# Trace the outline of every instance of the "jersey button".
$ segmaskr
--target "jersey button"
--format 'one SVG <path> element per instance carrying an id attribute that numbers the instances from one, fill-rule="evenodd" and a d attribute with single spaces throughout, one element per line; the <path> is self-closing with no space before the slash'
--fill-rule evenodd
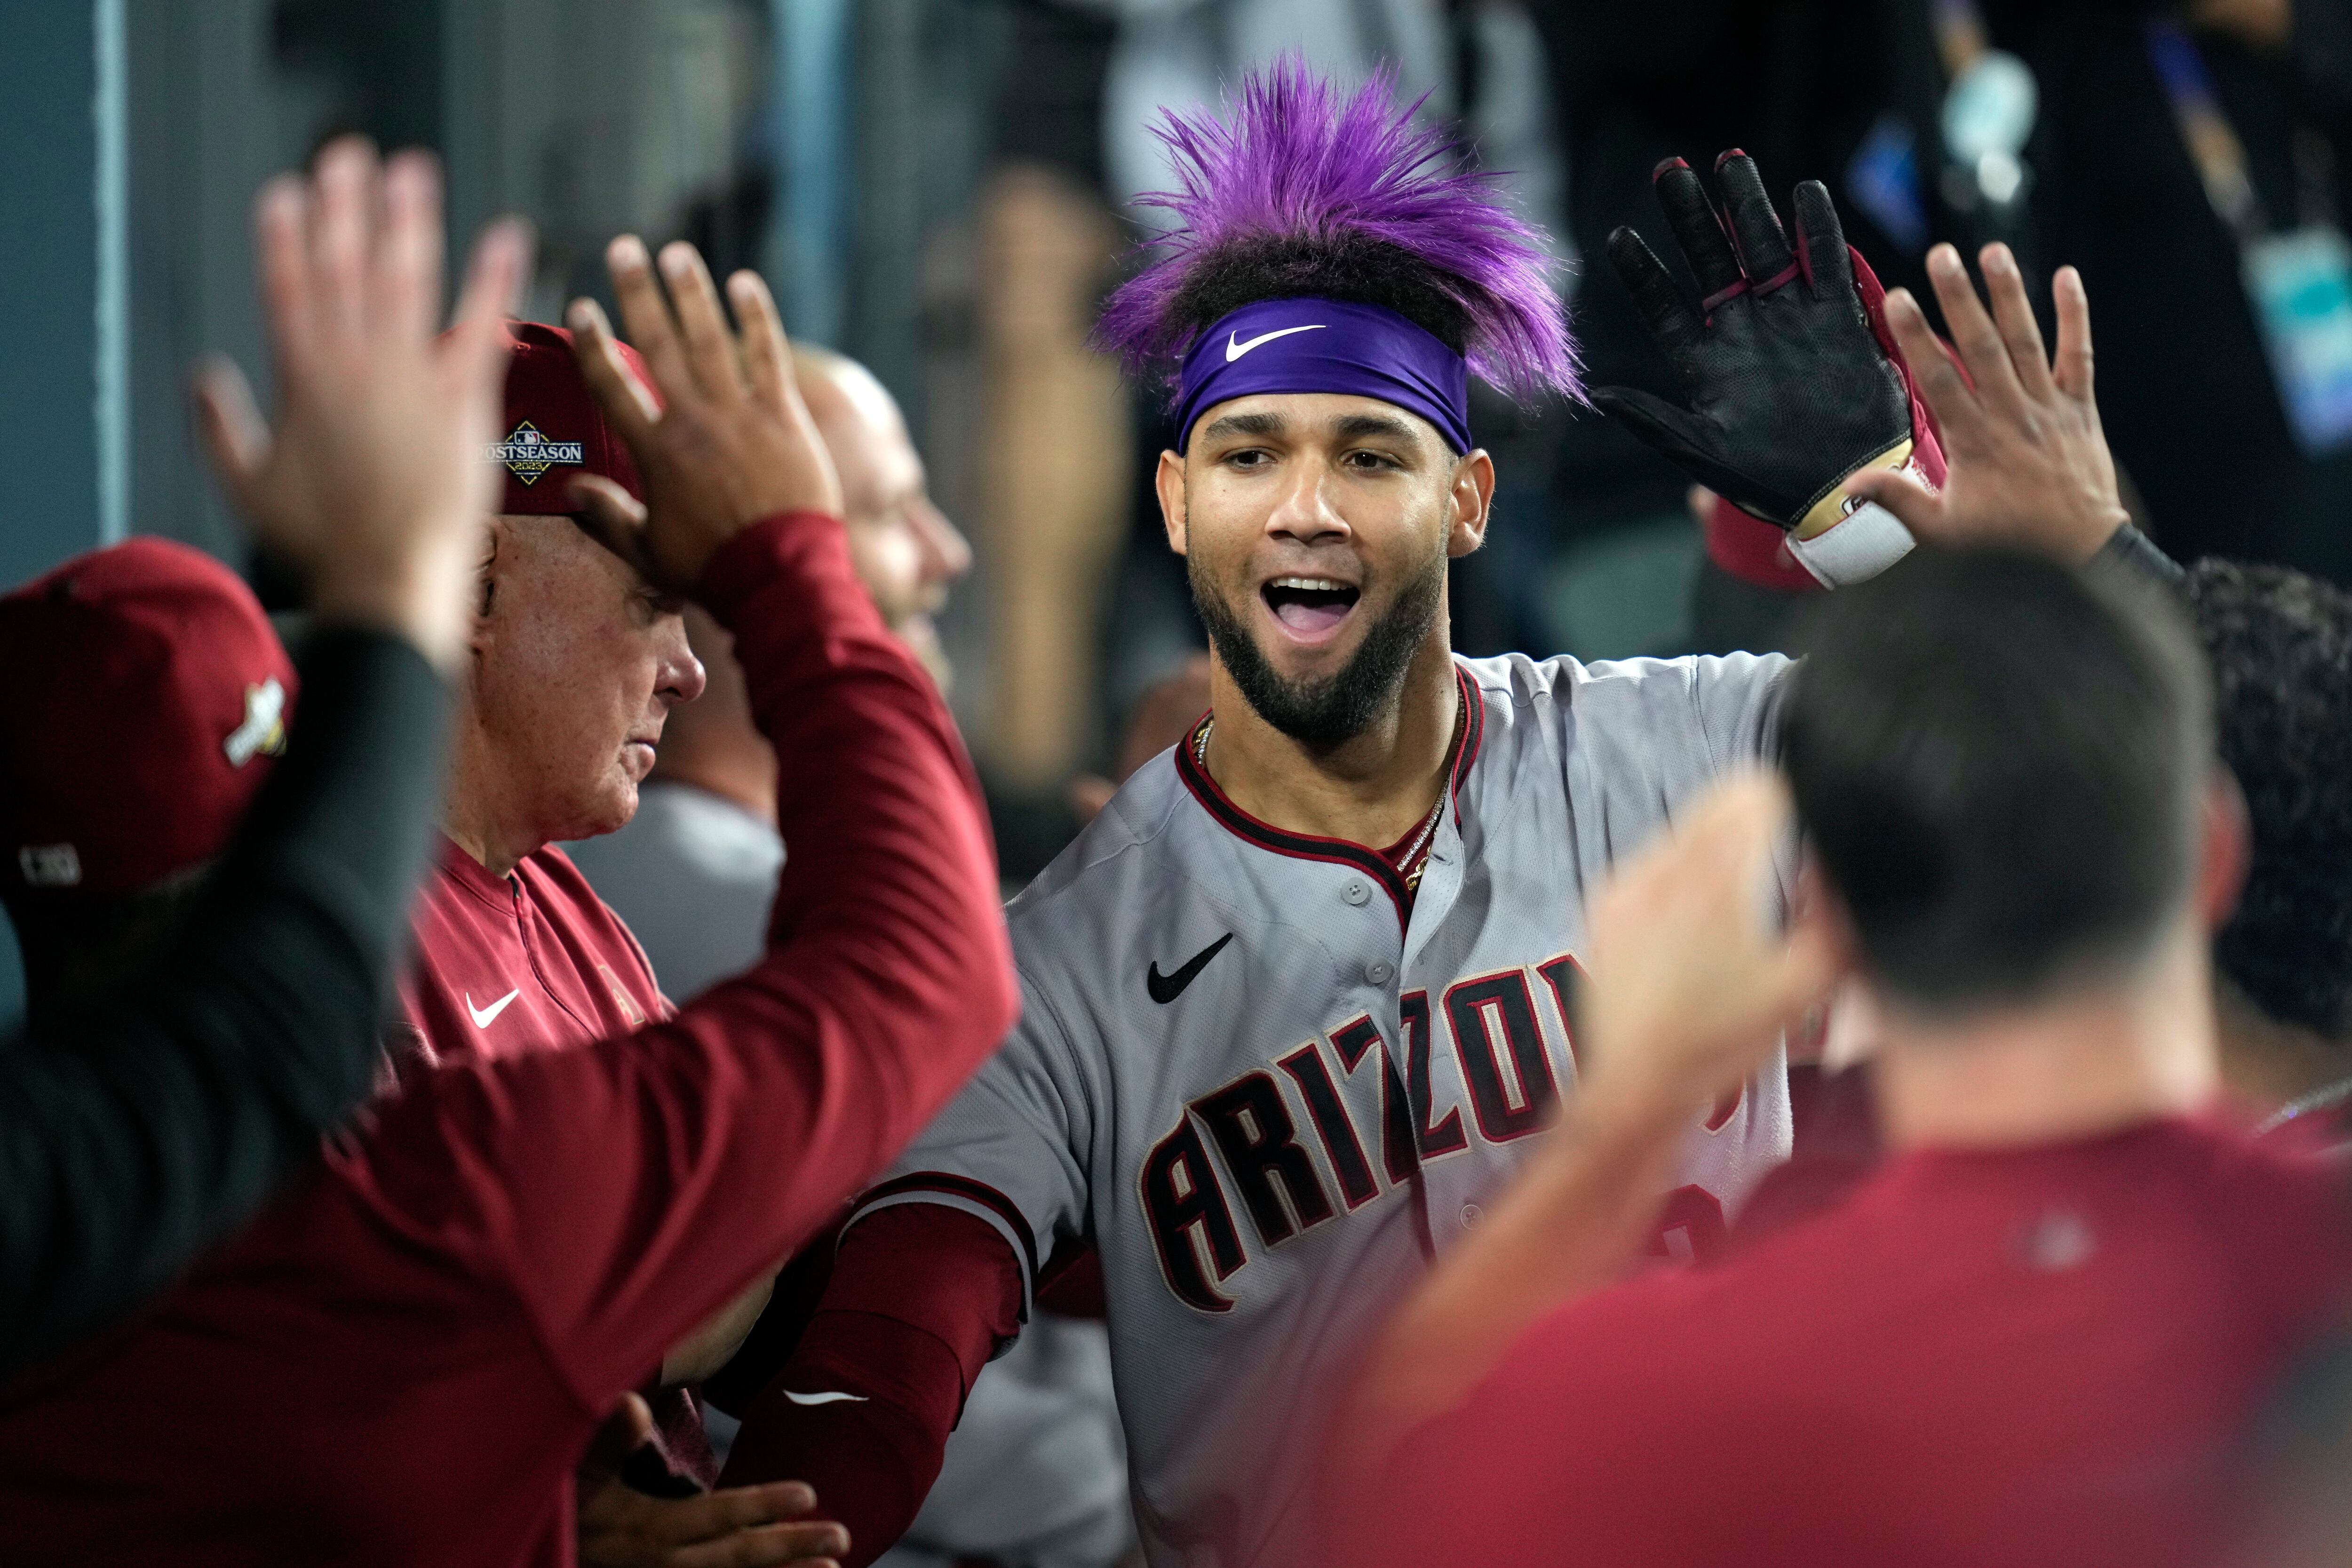
<path id="1" fill-rule="evenodd" d="M 1375 985 L 1385 985 L 1394 975 L 1393 966 L 1383 961 L 1376 961 L 1367 965 L 1364 973 L 1367 981 Z"/>
<path id="2" fill-rule="evenodd" d="M 1370 896 L 1370 886 L 1360 879 L 1352 879 L 1344 885 L 1342 895 L 1345 901 L 1351 906 L 1361 906 L 1367 903 Z"/>
<path id="3" fill-rule="evenodd" d="M 1481 1206 L 1474 1203 L 1464 1205 L 1460 1212 L 1461 1224 L 1465 1229 L 1476 1229 L 1483 1221 L 1484 1215 Z"/>

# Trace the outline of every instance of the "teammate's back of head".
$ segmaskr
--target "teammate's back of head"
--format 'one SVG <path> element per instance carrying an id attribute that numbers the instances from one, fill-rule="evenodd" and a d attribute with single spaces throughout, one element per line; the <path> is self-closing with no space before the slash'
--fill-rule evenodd
<path id="1" fill-rule="evenodd" d="M 2219 752 L 2243 790 L 2251 822 L 2252 852 L 2244 890 L 2215 942 L 2216 966 L 2239 993 L 2272 1020 L 2352 1047 L 2352 595 L 2285 568 L 2208 560 L 2190 571 L 2186 585 L 2196 631 L 2209 658 L 2215 685 Z"/>
<path id="2" fill-rule="evenodd" d="M 2198 653 L 2177 609 L 2135 585 L 2017 553 L 1970 551 L 1927 553 L 1829 605 L 1782 718 L 1785 762 L 1801 823 L 1851 921 L 1863 968 L 1891 1003 L 1948 1016 L 2023 1002 L 2129 973 L 2180 916 L 2192 889 L 2212 742 L 2211 701 Z"/>

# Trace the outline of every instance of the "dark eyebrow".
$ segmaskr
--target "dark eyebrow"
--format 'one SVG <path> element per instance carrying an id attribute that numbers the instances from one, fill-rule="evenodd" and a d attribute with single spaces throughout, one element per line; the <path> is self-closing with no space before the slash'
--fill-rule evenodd
<path id="1" fill-rule="evenodd" d="M 1286 425 L 1280 416 L 1268 412 L 1226 414 L 1211 422 L 1202 433 L 1212 440 L 1232 436 L 1271 437 L 1283 434 Z"/>
<path id="2" fill-rule="evenodd" d="M 1331 424 L 1333 436 L 1342 440 L 1385 438 L 1413 446 L 1418 446 L 1418 433 L 1403 420 L 1390 416 L 1358 413 L 1338 416 Z"/>

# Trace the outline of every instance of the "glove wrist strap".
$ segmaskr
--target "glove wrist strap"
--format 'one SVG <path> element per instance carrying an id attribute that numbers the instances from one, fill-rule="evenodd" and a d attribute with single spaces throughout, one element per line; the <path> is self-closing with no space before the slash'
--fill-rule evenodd
<path id="1" fill-rule="evenodd" d="M 1853 474 L 1874 468 L 1901 469 L 1912 466 L 1915 440 L 1908 435 L 1834 480 L 1805 508 L 1790 531 L 1792 539 L 1810 541 L 1826 532 L 1864 503 L 1845 493 L 1843 487 Z"/>

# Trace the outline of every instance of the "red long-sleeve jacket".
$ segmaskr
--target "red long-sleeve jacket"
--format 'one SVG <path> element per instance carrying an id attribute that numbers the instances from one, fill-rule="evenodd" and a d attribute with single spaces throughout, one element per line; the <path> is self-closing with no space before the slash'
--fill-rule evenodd
<path id="1" fill-rule="evenodd" d="M 661 1024 L 590 1046 L 425 1073 L 237 1237 L 135 1321 L 0 1389 L 0 1516 L 12 1564 L 125 1561 L 510 1565 L 570 1544 L 570 1471 L 596 1425 L 677 1341 L 804 1239 L 932 1115 L 1006 1031 L 1017 1005 L 986 829 L 968 763 L 931 683 L 886 631 L 853 574 L 839 522 L 798 513 L 759 523 L 712 559 L 700 597 L 735 636 L 759 720 L 780 756 L 779 826 L 795 848 L 780 881 L 771 949 L 761 964 Z"/>

